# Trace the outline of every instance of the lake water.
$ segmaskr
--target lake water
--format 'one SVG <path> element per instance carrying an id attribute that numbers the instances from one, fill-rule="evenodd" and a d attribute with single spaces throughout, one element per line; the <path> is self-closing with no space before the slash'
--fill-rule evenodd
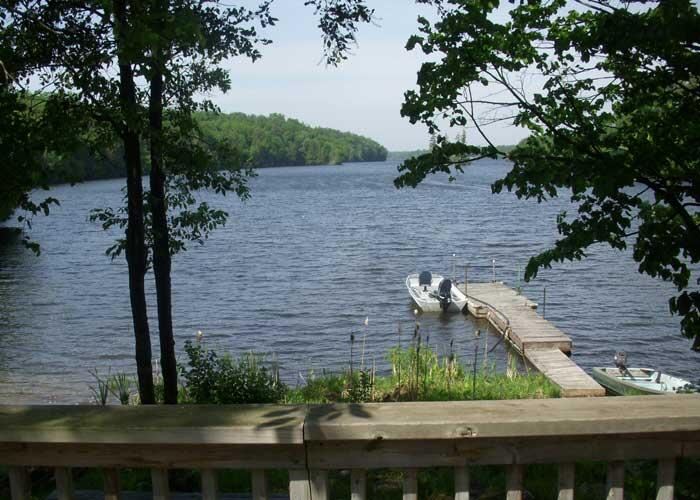
<path id="1" fill-rule="evenodd" d="M 335 166 L 262 169 L 253 182 L 249 201 L 211 196 L 213 203 L 231 212 L 228 226 L 215 232 L 204 246 L 195 245 L 173 260 L 174 323 L 178 350 L 201 329 L 207 346 L 237 354 L 252 350 L 278 355 L 285 380 L 293 385 L 313 371 L 339 370 L 348 364 L 351 331 L 357 335 L 356 353 L 366 334 L 366 360 L 375 360 L 379 369 L 386 370 L 385 352 L 398 343 L 397 326 L 401 322 L 405 344 L 414 325 L 413 307 L 403 286 L 406 274 L 426 269 L 452 276 L 453 253 L 458 264 L 470 262 L 470 281 L 490 281 L 492 259 L 496 260 L 496 278 L 513 286 L 528 257 L 546 248 L 556 239 L 555 214 L 570 207 L 566 197 L 542 204 L 519 200 L 512 194 L 491 195 L 490 184 L 510 168 L 504 161 L 483 161 L 470 167 L 452 184 L 444 177 L 432 176 L 417 189 L 395 190 L 396 163 L 360 163 Z M 48 218 L 36 218 L 31 234 L 43 247 L 38 258 L 11 239 L 0 244 L 0 403 L 79 402 L 90 399 L 91 369 L 134 372 L 133 346 L 126 265 L 122 258 L 112 263 L 103 253 L 116 236 L 87 221 L 91 208 L 120 205 L 123 179 L 54 187 L 51 194 L 62 201 Z M 574 360 L 585 368 L 611 363 L 615 350 L 626 350 L 631 364 L 657 367 L 693 379 L 699 358 L 679 334 L 679 319 L 669 315 L 667 302 L 674 290 L 669 284 L 638 274 L 630 253 L 597 246 L 583 262 L 555 265 L 524 286 L 524 294 L 540 303 L 546 286 L 546 317 L 574 339 Z M 444 351 L 451 341 L 463 358 L 473 358 L 475 325 L 469 317 L 420 315 L 418 319 L 431 344 Z M 148 277 L 153 353 L 158 351 L 152 276 Z M 488 360 L 502 367 L 506 351 L 499 344 Z M 481 337 L 481 357 L 485 338 L 492 347 L 499 338 L 493 333 Z"/>

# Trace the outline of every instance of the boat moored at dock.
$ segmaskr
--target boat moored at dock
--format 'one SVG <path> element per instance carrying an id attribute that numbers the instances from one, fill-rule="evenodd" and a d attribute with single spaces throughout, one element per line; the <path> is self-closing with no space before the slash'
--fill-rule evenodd
<path id="1" fill-rule="evenodd" d="M 594 367 L 591 374 L 594 379 L 611 393 L 617 395 L 668 395 L 687 392 L 698 392 L 699 387 L 687 380 L 664 373 L 660 371 L 648 368 L 627 368 L 621 369 L 617 367 Z"/>
<path id="2" fill-rule="evenodd" d="M 451 280 L 447 279 L 440 275 L 434 275 L 427 271 L 418 274 L 410 274 L 406 279 L 406 286 L 411 297 L 418 307 L 424 312 L 461 312 L 467 304 L 467 296 L 453 284 Z"/>

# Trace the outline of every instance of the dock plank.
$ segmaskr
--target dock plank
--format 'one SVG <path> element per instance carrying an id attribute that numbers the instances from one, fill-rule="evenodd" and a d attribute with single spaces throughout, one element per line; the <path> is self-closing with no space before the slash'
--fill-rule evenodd
<path id="1" fill-rule="evenodd" d="M 520 351 L 529 363 L 559 387 L 563 397 L 604 396 L 606 391 L 569 357 L 573 347 L 571 338 L 536 312 L 536 303 L 500 282 L 490 283 L 469 283 L 467 288 L 468 296 L 468 311 L 478 317 L 485 318 Z M 464 291 L 464 285 L 457 285 Z"/>

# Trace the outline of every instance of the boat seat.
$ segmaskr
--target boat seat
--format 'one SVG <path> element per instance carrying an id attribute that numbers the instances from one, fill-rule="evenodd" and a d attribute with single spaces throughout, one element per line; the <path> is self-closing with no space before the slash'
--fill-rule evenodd
<path id="1" fill-rule="evenodd" d="M 424 286 L 424 291 L 427 291 L 427 286 L 431 285 L 432 283 L 432 274 L 428 271 L 424 271 L 419 274 L 419 286 L 422 285 Z"/>

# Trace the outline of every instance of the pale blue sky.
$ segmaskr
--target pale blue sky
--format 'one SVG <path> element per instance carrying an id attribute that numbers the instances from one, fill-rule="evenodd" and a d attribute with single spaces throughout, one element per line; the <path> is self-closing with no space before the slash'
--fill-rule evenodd
<path id="1" fill-rule="evenodd" d="M 238 111 L 251 114 L 281 113 L 315 126 L 324 126 L 357 133 L 373 138 L 392 150 L 410 150 L 427 147 L 428 137 L 425 127 L 419 124 L 412 125 L 399 114 L 404 92 L 416 85 L 416 73 L 425 56 L 419 51 L 406 52 L 405 44 L 410 35 L 417 32 L 416 18 L 420 14 L 430 17 L 430 10 L 409 0 L 374 0 L 370 2 L 377 15 L 376 25 L 363 25 L 358 35 L 358 46 L 353 49 L 353 55 L 338 68 L 328 67 L 321 62 L 322 54 L 321 36 L 311 9 L 303 6 L 303 0 L 276 0 L 272 9 L 279 22 L 265 33 L 274 43 L 262 49 L 263 57 L 254 64 L 240 58 L 229 61 L 224 66 L 231 71 L 233 87 L 227 94 L 214 96 L 214 100 L 224 112 Z M 492 129 L 496 143 L 513 143 L 522 138 L 522 132 L 509 128 Z M 468 132 L 474 143 L 480 144 L 475 135 Z"/>

